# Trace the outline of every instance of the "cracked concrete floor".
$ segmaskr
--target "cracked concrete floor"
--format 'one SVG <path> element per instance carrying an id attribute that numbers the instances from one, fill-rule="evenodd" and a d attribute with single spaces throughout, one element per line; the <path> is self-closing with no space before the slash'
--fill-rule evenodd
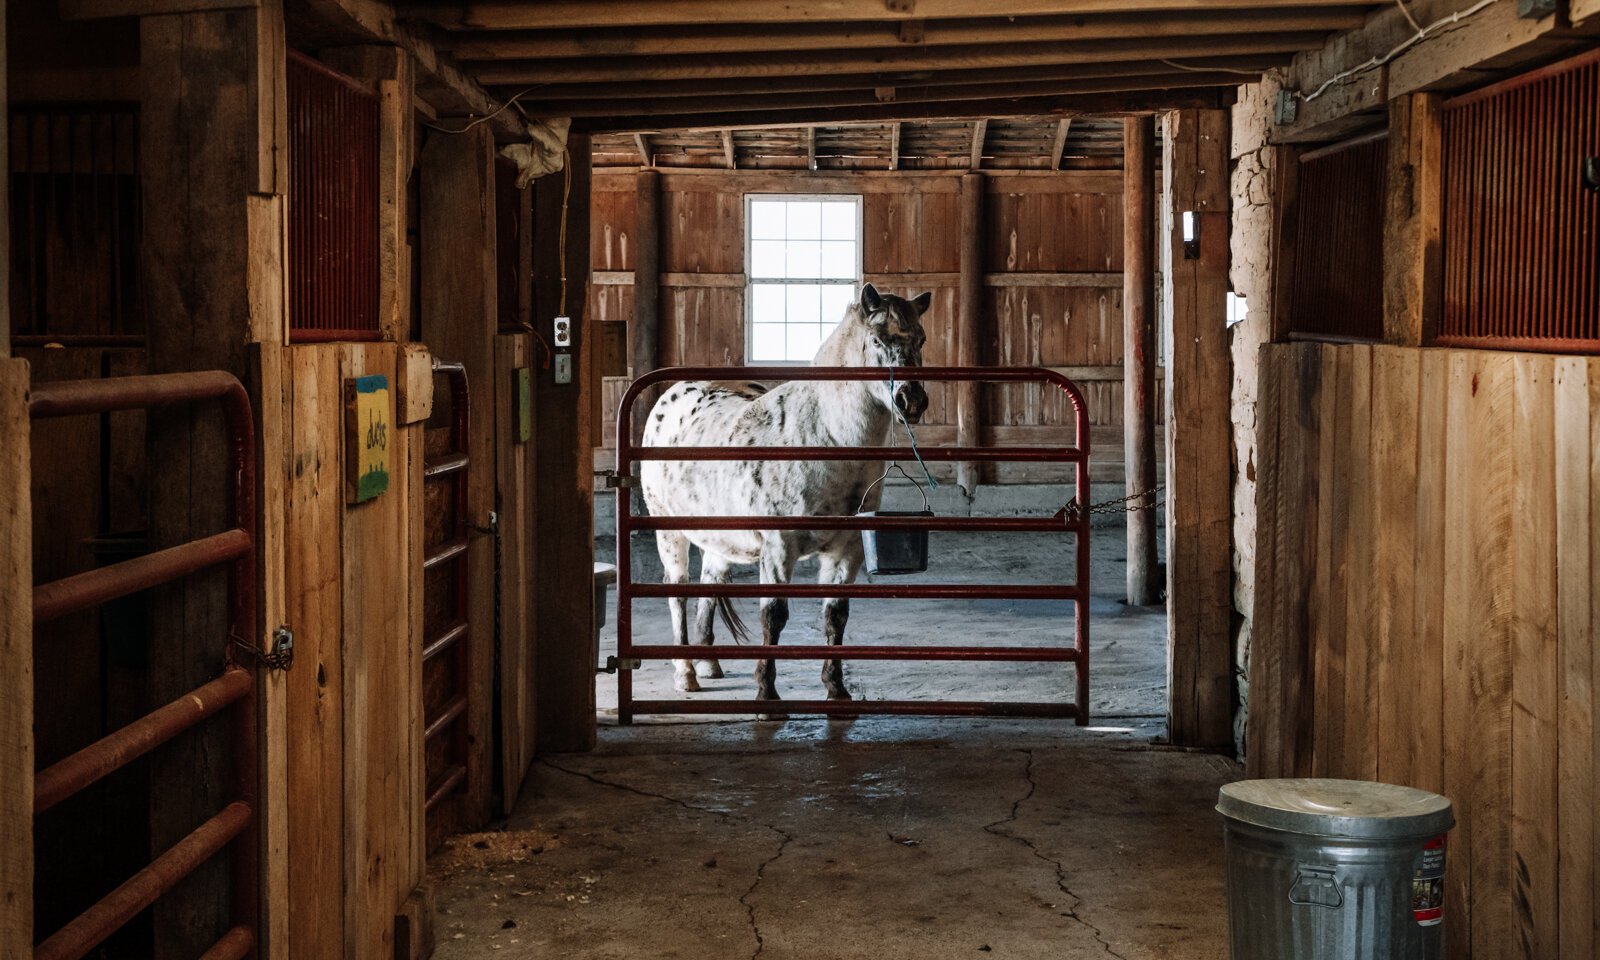
<path id="1" fill-rule="evenodd" d="M 534 764 L 515 815 L 494 832 L 453 839 L 433 860 L 440 960 L 495 957 L 739 960 L 923 960 L 947 957 L 1217 959 L 1225 955 L 1220 821 L 1212 810 L 1218 787 L 1238 774 L 1231 763 L 1215 756 L 1153 747 L 1154 726 L 1073 727 L 1069 722 L 869 718 L 851 722 L 795 719 L 782 723 L 719 722 L 602 727 L 600 748 L 591 754 L 551 756 Z"/>

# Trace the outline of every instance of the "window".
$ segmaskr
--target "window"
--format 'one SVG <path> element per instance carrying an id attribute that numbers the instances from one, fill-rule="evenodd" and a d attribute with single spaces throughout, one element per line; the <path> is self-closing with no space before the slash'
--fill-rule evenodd
<path id="1" fill-rule="evenodd" d="M 857 196 L 812 196 L 746 195 L 747 334 L 746 353 L 747 363 L 808 363 L 853 300 L 861 277 L 861 198 Z"/>

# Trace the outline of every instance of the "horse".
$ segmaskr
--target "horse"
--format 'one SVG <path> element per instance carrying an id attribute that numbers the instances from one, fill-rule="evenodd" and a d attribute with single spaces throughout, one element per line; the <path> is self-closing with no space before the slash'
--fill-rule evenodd
<path id="1" fill-rule="evenodd" d="M 760 383 L 737 381 L 683 382 L 667 390 L 652 407 L 641 439 L 647 446 L 889 446 L 897 417 L 909 425 L 919 421 L 929 402 L 924 388 L 914 381 L 888 377 L 872 381 L 790 381 L 769 389 Z M 883 463 L 851 461 L 646 461 L 641 466 L 642 497 L 651 516 L 719 515 L 832 516 L 877 509 Z M 819 584 L 852 584 L 864 560 L 860 531 L 766 531 L 657 531 L 657 547 L 667 583 L 688 583 L 691 542 L 702 550 L 702 583 L 729 583 L 734 564 L 757 564 L 761 584 L 787 584 L 799 559 L 819 557 Z M 919 367 L 926 336 L 920 320 L 931 304 L 930 292 L 909 299 L 881 293 L 868 282 L 813 357 L 813 366 Z M 698 600 L 695 623 L 697 645 L 712 646 L 714 611 L 737 640 L 750 637 L 727 597 Z M 675 688 L 682 692 L 700 691 L 697 675 L 715 679 L 724 676 L 715 658 L 674 660 Z M 762 643 L 775 646 L 788 620 L 788 602 L 783 597 L 760 600 Z M 848 597 L 823 601 L 823 627 L 827 645 L 841 644 L 849 614 Z M 823 662 L 822 678 L 829 700 L 850 700 L 840 659 Z M 756 662 L 757 700 L 778 700 L 775 663 L 767 658 Z M 675 644 L 688 647 L 686 599 L 668 600 Z"/>

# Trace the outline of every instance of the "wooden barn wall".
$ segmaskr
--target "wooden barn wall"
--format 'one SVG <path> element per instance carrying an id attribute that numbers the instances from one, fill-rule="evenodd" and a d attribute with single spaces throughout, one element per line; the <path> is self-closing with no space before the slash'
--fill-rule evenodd
<path id="1" fill-rule="evenodd" d="M 958 288 L 960 174 L 815 175 L 765 172 L 683 173 L 661 170 L 659 365 L 744 365 L 744 194 L 749 193 L 857 193 L 863 197 L 863 267 L 865 278 L 888 292 L 908 295 L 931 290 L 924 363 L 954 363 Z M 1068 171 L 1052 173 L 986 176 L 980 363 L 1079 368 L 1095 425 L 1096 479 L 1121 482 L 1122 229 L 1121 174 L 1116 171 Z M 589 301 L 597 322 L 629 322 L 632 316 L 637 194 L 635 173 L 596 171 L 593 186 Z M 986 443 L 1036 443 L 1069 439 L 1072 419 L 1065 395 L 1039 385 L 997 385 L 981 391 Z M 930 405 L 917 436 L 923 442 L 954 443 L 954 416 L 944 384 L 929 384 Z M 609 465 L 615 440 L 615 411 L 628 379 L 614 376 L 604 382 L 604 434 L 596 463 Z M 994 478 L 1002 482 L 1061 479 L 1065 475 L 1057 465 L 1001 465 Z"/>
<path id="2" fill-rule="evenodd" d="M 1261 352 L 1257 560 L 1248 747 L 1250 776 L 1323 776 L 1381 780 L 1441 792 L 1453 802 L 1458 823 L 1449 842 L 1446 953 L 1453 958 L 1592 958 L 1596 947 L 1597 782 L 1596 691 L 1600 667 L 1594 648 L 1600 616 L 1600 359 L 1464 350 L 1300 343 L 1265 346 Z"/>

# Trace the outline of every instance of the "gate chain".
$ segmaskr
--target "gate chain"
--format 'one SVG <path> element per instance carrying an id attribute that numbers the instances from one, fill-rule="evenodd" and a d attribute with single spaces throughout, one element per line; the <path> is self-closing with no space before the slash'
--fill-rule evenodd
<path id="1" fill-rule="evenodd" d="M 1129 513 L 1146 509 L 1153 509 L 1160 506 L 1160 501 L 1154 501 L 1148 504 L 1132 502 L 1140 501 L 1164 490 L 1164 484 L 1159 484 L 1151 488 L 1122 497 L 1091 504 L 1087 512 L 1091 514 Z M 1073 497 L 1055 514 L 1055 518 L 1063 520 L 1070 524 L 1079 522 L 1083 516 L 1075 496 Z"/>

